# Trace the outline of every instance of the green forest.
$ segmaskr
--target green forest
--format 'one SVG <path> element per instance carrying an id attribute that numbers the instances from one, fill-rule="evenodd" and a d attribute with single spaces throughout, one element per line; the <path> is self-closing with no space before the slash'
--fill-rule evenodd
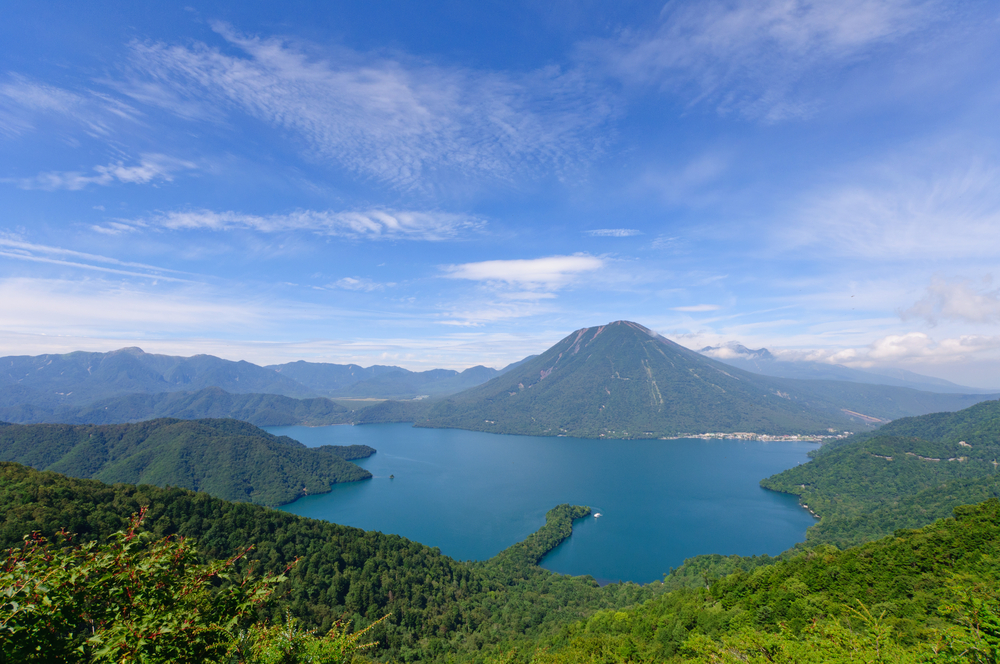
<path id="1" fill-rule="evenodd" d="M 812 461 L 766 479 L 760 484 L 769 489 L 799 495 L 801 502 L 821 518 L 806 534 L 810 544 L 828 543 L 843 547 L 890 534 L 901 528 L 915 528 L 949 515 L 955 505 L 977 503 L 1000 495 L 1000 478 L 997 461 L 1000 456 L 1000 401 L 987 401 L 955 413 L 940 413 L 901 419 L 885 425 L 875 432 L 862 434 L 825 445 L 816 452 Z"/>
<path id="2" fill-rule="evenodd" d="M 146 508 L 145 527 L 155 539 L 174 535 L 195 541 L 199 557 L 205 561 L 226 560 L 253 545 L 242 559 L 262 574 L 286 575 L 275 591 L 275 601 L 259 610 L 258 618 L 281 622 L 286 610 L 305 627 L 325 633 L 346 617 L 354 631 L 388 615 L 371 633 L 381 655 L 405 661 L 480 653 L 480 649 L 528 634 L 541 636 L 597 609 L 631 606 L 661 593 L 662 585 L 614 584 L 600 588 L 592 578 L 557 575 L 535 566 L 539 558 L 570 534 L 572 520 L 589 514 L 589 509 L 559 506 L 548 513 L 546 526 L 526 540 L 482 563 L 463 563 L 441 555 L 438 550 L 402 538 L 309 519 L 251 504 L 230 502 L 182 489 L 103 483 L 36 471 L 12 462 L 0 464 L 0 504 L 5 505 L 0 541 L 2 548 L 14 547 L 33 532 L 53 540 L 62 529 L 75 535 L 75 542 L 104 542 L 114 533 L 128 529 L 130 516 Z"/>
<path id="3" fill-rule="evenodd" d="M 129 424 L 103 425 L 72 425 L 50 424 L 20 425 L 0 424 L 0 461 L 14 461 L 42 470 L 50 470 L 81 478 L 93 478 L 108 482 L 142 483 L 189 488 L 227 499 L 275 506 L 291 502 L 303 495 L 329 492 L 332 484 L 370 478 L 372 474 L 349 461 L 369 456 L 376 451 L 368 446 L 323 446 L 311 449 L 288 437 L 272 435 L 248 423 L 230 419 L 185 420 L 161 419 Z"/>
<path id="4" fill-rule="evenodd" d="M 232 503 L 184 490 L 120 484 L 112 486 L 6 463 L 0 465 L 0 498 L 7 507 L 0 537 L 8 553 L 0 574 L 0 644 L 5 661 L 271 661 L 694 662 L 996 662 L 1000 652 L 1000 600 L 996 542 L 1000 540 L 1000 500 L 955 509 L 954 517 L 845 550 L 821 544 L 775 560 L 754 561 L 724 576 L 703 565 L 696 584 L 614 584 L 601 588 L 588 577 L 563 577 L 536 567 L 541 556 L 570 534 L 572 521 L 589 513 L 586 507 L 559 506 L 548 513 L 546 525 L 526 540 L 483 563 L 463 563 L 404 539 L 303 518 L 244 503 Z"/>

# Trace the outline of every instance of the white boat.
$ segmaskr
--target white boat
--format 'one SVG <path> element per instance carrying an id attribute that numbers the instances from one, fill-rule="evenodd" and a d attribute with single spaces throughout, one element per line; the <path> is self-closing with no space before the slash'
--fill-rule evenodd
<path id="1" fill-rule="evenodd" d="M 600 513 L 596 513 L 593 515 L 595 519 L 596 518 L 600 517 L 603 515 Z"/>

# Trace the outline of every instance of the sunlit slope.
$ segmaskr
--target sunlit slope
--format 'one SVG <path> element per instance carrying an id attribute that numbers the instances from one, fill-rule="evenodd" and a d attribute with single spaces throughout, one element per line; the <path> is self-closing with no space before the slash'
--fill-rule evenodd
<path id="1" fill-rule="evenodd" d="M 476 563 L 455 561 L 434 548 L 393 535 L 343 526 L 246 503 L 233 503 L 183 489 L 103 483 L 33 470 L 17 464 L 0 462 L 0 501 L 5 519 L 0 520 L 0 549 L 17 547 L 27 535 L 37 532 L 52 539 L 62 527 L 76 533 L 75 542 L 105 542 L 110 534 L 127 526 L 130 515 L 148 507 L 147 526 L 157 536 L 174 534 L 193 540 L 206 560 L 226 559 L 240 552 L 259 574 L 281 574 L 287 576 L 271 604 L 260 608 L 261 614 L 282 621 L 286 610 L 322 636 L 343 617 L 356 630 L 389 615 L 370 636 L 378 645 L 368 654 L 382 662 L 480 661 L 481 648 L 514 638 L 530 638 L 555 632 L 564 625 L 600 609 L 618 609 L 650 599 L 662 591 L 662 585 L 611 584 L 600 588 L 591 577 L 570 577 L 543 570 L 535 564 L 542 555 L 570 535 L 572 521 L 589 513 L 589 509 L 562 505 L 547 512 L 545 526 L 488 561 Z"/>
<path id="2" fill-rule="evenodd" d="M 816 433 L 853 426 L 846 417 L 833 410 L 821 411 L 801 404 L 777 387 L 780 383 L 724 365 L 682 347 L 635 323 L 621 321 L 576 331 L 539 356 L 494 379 L 436 406 L 421 426 L 450 427 L 505 433 L 627 438 L 655 437 L 704 432 Z"/>
<path id="3" fill-rule="evenodd" d="M 250 424 L 230 419 L 179 420 L 160 419 L 132 424 L 92 425 L 35 424 L 23 425 L 0 423 L 0 461 L 12 461 L 81 478 L 91 478 L 107 482 L 146 483 L 161 486 L 177 486 L 206 492 L 223 499 L 275 505 L 291 502 L 305 493 L 329 492 L 331 484 L 370 478 L 371 473 L 346 460 L 368 456 L 375 451 L 365 446 L 325 446 L 309 448 L 287 437 L 272 435 Z"/>
<path id="4" fill-rule="evenodd" d="M 803 664 L 871 662 L 915 663 L 997 662 L 1000 651 L 1000 605 L 997 594 L 996 542 L 1000 536 L 1000 503 L 995 499 L 977 505 L 956 507 L 953 518 L 942 519 L 919 530 L 902 530 L 879 541 L 843 551 L 827 546 L 817 547 L 772 564 L 714 579 L 706 574 L 698 588 L 667 593 L 636 608 L 603 612 L 563 629 L 552 639 L 527 641 L 493 660 L 545 664 L 605 662 L 790 663 Z"/>
<path id="5" fill-rule="evenodd" d="M 887 535 L 898 529 L 919 527 L 949 514 L 956 505 L 977 502 L 1000 496 L 1000 401 L 988 401 L 955 413 L 938 413 L 902 419 L 886 424 L 873 434 L 862 434 L 824 446 L 810 462 L 788 470 L 762 481 L 763 487 L 797 495 L 822 519 L 808 533 L 809 543 L 831 543 L 843 547 Z"/>

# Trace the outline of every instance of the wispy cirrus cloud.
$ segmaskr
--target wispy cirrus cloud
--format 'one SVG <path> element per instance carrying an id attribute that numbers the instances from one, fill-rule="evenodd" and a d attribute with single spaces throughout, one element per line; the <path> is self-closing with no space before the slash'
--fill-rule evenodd
<path id="1" fill-rule="evenodd" d="M 44 172 L 32 177 L 24 178 L 4 179 L 0 181 L 13 184 L 22 189 L 38 189 L 48 191 L 62 190 L 77 191 L 92 185 L 105 186 L 118 183 L 131 184 L 143 184 L 173 181 L 175 174 L 182 171 L 196 169 L 195 163 L 160 154 L 151 153 L 142 155 L 137 164 L 127 165 L 120 160 L 103 166 L 95 166 L 90 173 L 78 171 L 56 171 Z"/>
<path id="2" fill-rule="evenodd" d="M 383 291 L 388 287 L 394 287 L 396 284 L 392 282 L 381 283 L 364 277 L 344 277 L 333 282 L 327 285 L 327 288 L 331 288 L 354 291 L 367 292 Z"/>
<path id="3" fill-rule="evenodd" d="M 792 215 L 793 222 L 775 231 L 778 243 L 791 247 L 811 246 L 825 253 L 877 259 L 955 259 L 973 257 L 994 257 L 1000 253 L 1000 189 L 995 185 L 1000 178 L 1000 167 L 971 156 L 956 164 L 954 156 L 939 149 L 923 154 L 905 154 L 876 165 L 852 169 L 849 182 L 830 186 L 808 195 Z"/>
<path id="4" fill-rule="evenodd" d="M 342 49 L 325 57 L 312 56 L 318 48 L 285 40 L 241 35 L 226 24 L 214 24 L 215 31 L 240 52 L 237 56 L 203 44 L 179 46 L 162 43 L 132 43 L 131 75 L 117 86 L 122 92 L 143 103 L 156 104 L 184 118 L 241 112 L 295 135 L 308 155 L 402 188 L 414 188 L 429 171 L 452 170 L 470 175 L 509 179 L 522 172 L 561 170 L 587 161 L 604 139 L 597 130 L 614 112 L 609 95 L 589 84 L 581 74 L 550 67 L 519 76 L 435 65 L 405 57 L 372 56 Z"/>
<path id="5" fill-rule="evenodd" d="M 641 231 L 636 229 L 620 228 L 607 228 L 603 229 L 584 230 L 584 234 L 594 237 L 630 237 L 644 234 Z"/>
<path id="6" fill-rule="evenodd" d="M 63 266 L 85 271 L 100 272 L 125 276 L 141 277 L 145 279 L 178 282 L 190 281 L 190 274 L 179 271 L 136 262 L 126 261 L 110 257 L 57 247 L 35 244 L 8 237 L 0 237 L 0 256 L 17 260 Z"/>
<path id="7" fill-rule="evenodd" d="M 112 133 L 116 121 L 123 119 L 135 121 L 139 114 L 135 108 L 119 99 L 95 90 L 74 91 L 43 83 L 13 73 L 0 86 L 0 132 L 10 137 L 17 136 L 36 129 L 40 118 L 51 117 L 82 124 L 86 132 L 93 136 L 106 137 Z"/>
<path id="8" fill-rule="evenodd" d="M 812 76 L 863 57 L 874 48 L 911 34 L 934 20 L 937 3 L 933 0 L 739 0 L 727 2 L 719 0 L 695 3 L 667 3 L 657 27 L 650 31 L 627 32 L 615 41 L 591 42 L 585 51 L 605 64 L 611 73 L 633 83 L 662 87 L 686 96 L 690 104 L 710 104 L 722 112 L 735 112 L 772 122 L 810 113 L 810 100 L 794 96 L 795 89 Z"/>
<path id="9" fill-rule="evenodd" d="M 304 231 L 324 235 L 363 239 L 371 239 L 441 241 L 459 238 L 466 233 L 478 231 L 485 227 L 486 221 L 468 215 L 430 211 L 405 211 L 386 209 L 374 209 L 363 211 L 328 211 L 300 210 L 291 213 L 261 216 L 230 211 L 192 210 L 161 213 L 144 218 L 131 220 L 122 219 L 93 227 L 100 232 L 115 234 L 151 228 L 174 230 L 200 230 L 217 231 L 250 230 L 265 233 Z"/>

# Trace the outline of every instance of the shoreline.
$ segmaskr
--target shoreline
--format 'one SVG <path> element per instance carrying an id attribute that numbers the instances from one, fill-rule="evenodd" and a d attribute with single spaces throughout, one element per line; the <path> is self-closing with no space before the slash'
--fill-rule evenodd
<path id="1" fill-rule="evenodd" d="M 815 442 L 822 443 L 832 440 L 844 439 L 853 434 L 849 432 L 823 435 L 817 434 L 760 434 L 749 432 L 733 432 L 729 433 L 719 432 L 691 434 L 682 434 L 675 436 L 665 436 L 658 439 L 663 440 L 697 439 L 708 440 L 741 440 L 767 442 Z"/>

